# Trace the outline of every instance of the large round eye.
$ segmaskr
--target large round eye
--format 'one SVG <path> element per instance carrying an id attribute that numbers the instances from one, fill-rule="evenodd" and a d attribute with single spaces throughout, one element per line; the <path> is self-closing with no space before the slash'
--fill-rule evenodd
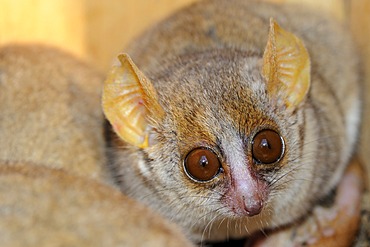
<path id="1" fill-rule="evenodd" d="M 206 148 L 200 147 L 202 148 L 197 148 L 191 151 L 186 157 L 184 161 L 184 165 L 185 171 L 189 177 L 199 182 L 203 182 L 208 181 L 212 179 L 219 173 L 221 166 L 220 162 L 216 154 L 210 150 Z"/>
<path id="2" fill-rule="evenodd" d="M 252 153 L 253 157 L 258 163 L 269 164 L 279 161 L 283 154 L 284 150 L 284 144 L 283 140 L 279 134 L 272 130 L 266 129 L 257 133 L 254 137 L 252 144 Z"/>

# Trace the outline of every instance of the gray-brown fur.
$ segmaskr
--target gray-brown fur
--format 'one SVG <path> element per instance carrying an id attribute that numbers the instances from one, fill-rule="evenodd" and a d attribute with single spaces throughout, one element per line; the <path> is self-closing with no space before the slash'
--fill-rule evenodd
<path id="1" fill-rule="evenodd" d="M 344 27 L 326 18 L 322 14 L 297 6 L 286 5 L 281 6 L 251 1 L 201 1 L 178 13 L 144 33 L 126 50 L 143 73 L 151 80 L 157 91 L 160 103 L 166 112 L 163 122 L 153 124 L 152 138 L 156 140 L 156 144 L 143 150 L 123 144 L 118 139 L 114 141 L 117 148 L 113 152 L 115 176 L 125 192 L 158 210 L 167 217 L 181 225 L 192 238 L 213 240 L 244 236 L 263 228 L 273 228 L 290 222 L 305 215 L 315 203 L 326 195 L 337 183 L 352 153 L 357 137 L 360 103 L 359 95 L 358 62 L 353 45 Z M 220 201 L 231 182 L 222 176 L 213 183 L 199 184 L 190 181 L 185 175 L 182 168 L 183 159 L 189 150 L 198 146 L 209 146 L 220 151 L 224 164 L 229 164 L 232 156 L 238 154 L 242 146 L 251 163 L 249 142 L 251 137 L 257 130 L 267 126 L 279 130 L 286 141 L 287 151 L 277 170 L 258 173 L 265 180 L 272 184 L 270 195 L 265 207 L 261 214 L 252 218 L 234 218 Z M 292 113 L 285 111 L 283 106 L 273 104 L 272 96 L 267 94 L 261 71 L 261 61 L 267 39 L 270 17 L 275 17 L 280 26 L 301 38 L 309 52 L 311 60 L 311 89 L 305 101 Z"/>

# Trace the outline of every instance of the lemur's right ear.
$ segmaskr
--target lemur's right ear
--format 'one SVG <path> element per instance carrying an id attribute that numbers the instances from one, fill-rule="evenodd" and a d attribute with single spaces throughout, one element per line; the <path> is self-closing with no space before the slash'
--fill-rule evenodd
<path id="1" fill-rule="evenodd" d="M 121 64 L 112 68 L 104 84 L 102 100 L 104 114 L 113 127 L 114 130 L 122 140 L 141 149 L 149 146 L 148 138 L 151 127 L 149 123 L 149 119 L 152 121 L 160 121 L 164 114 L 163 108 L 159 105 L 157 94 L 152 84 L 138 68 L 127 54 L 122 54 L 117 57 Z"/>

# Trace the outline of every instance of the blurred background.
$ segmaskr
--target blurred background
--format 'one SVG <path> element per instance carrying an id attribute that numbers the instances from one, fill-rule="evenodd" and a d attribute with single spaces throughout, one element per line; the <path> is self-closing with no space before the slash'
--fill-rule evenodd
<path id="1" fill-rule="evenodd" d="M 124 48 L 127 43 L 146 28 L 161 19 L 167 16 L 176 10 L 198 0 L 107 0 L 103 1 L 93 0 L 0 0 L 0 45 L 11 42 L 38 42 L 50 44 L 66 49 L 88 61 L 100 69 L 105 71 L 109 66 L 113 57 Z M 353 21 L 359 21 L 363 17 L 369 30 L 370 0 L 269 0 L 275 2 L 296 2 L 311 5 L 319 9 L 324 9 L 331 13 L 337 18 L 342 20 L 349 18 L 351 10 L 360 12 L 353 17 L 362 17 Z M 370 33 L 367 29 L 366 34 L 368 39 Z"/>
<path id="2" fill-rule="evenodd" d="M 15 42 L 31 42 L 44 43 L 63 48 L 88 62 L 103 72 L 108 70 L 112 60 L 118 52 L 122 51 L 126 44 L 146 28 L 180 8 L 199 0 L 108 0 L 102 1 L 94 0 L 0 0 L 0 45 Z M 363 124 L 362 141 L 358 148 L 362 151 L 363 160 L 367 162 L 368 169 L 370 169 L 370 44 L 370 0 L 268 0 L 281 3 L 288 2 L 294 2 L 304 5 L 310 5 L 318 9 L 326 11 L 338 20 L 350 25 L 363 56 L 366 86 L 364 91 L 365 95 L 366 106 L 364 111 L 365 123 Z"/>
<path id="3" fill-rule="evenodd" d="M 105 70 L 109 67 L 113 57 L 136 35 L 142 31 L 149 25 L 163 18 L 171 12 L 194 1 L 194 0 L 94 0 L 0 0 L 0 45 L 10 42 L 40 42 L 55 45 L 69 51 L 93 64 L 100 69 Z"/>

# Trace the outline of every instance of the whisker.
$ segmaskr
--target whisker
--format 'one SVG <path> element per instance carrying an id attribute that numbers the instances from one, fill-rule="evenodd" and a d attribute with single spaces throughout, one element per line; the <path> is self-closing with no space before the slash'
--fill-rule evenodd
<path id="1" fill-rule="evenodd" d="M 209 226 L 208 234 L 208 237 L 210 237 L 211 231 L 212 226 L 214 221 L 220 216 L 216 215 L 207 223 L 207 224 L 204 229 L 201 237 L 201 243 L 205 242 L 204 241 L 205 234 Z"/>

